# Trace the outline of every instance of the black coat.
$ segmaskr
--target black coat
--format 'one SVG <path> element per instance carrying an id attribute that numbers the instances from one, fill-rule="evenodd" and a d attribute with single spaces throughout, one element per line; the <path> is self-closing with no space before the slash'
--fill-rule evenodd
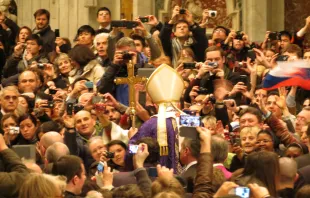
<path id="1" fill-rule="evenodd" d="M 48 25 L 47 27 L 43 29 L 36 33 L 33 32 L 33 34 L 35 34 L 39 35 L 43 41 L 43 48 L 42 52 L 43 52 L 47 55 L 48 53 L 53 51 L 55 48 L 55 39 L 56 39 L 54 31 L 52 31 L 50 26 Z"/>

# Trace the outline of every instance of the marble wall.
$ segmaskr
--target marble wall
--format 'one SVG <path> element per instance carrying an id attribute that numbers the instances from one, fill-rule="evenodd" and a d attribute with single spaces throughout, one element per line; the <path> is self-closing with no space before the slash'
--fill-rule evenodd
<path id="1" fill-rule="evenodd" d="M 308 0 L 285 0 L 285 29 L 291 31 L 298 30 L 305 25 L 305 18 L 308 16 L 310 16 L 309 9 L 310 11 L 310 1 Z"/>

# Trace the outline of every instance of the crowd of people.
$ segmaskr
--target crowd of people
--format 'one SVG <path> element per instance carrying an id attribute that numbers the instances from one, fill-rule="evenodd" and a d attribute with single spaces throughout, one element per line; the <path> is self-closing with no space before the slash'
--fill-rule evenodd
<path id="1" fill-rule="evenodd" d="M 72 197 L 105 198 L 109 197 L 140 198 L 144 197 L 165 198 L 202 197 L 305 198 L 310 196 L 310 91 L 294 86 L 281 87 L 268 91 L 262 87 L 265 76 L 282 61 L 292 62 L 302 60 L 310 62 L 310 52 L 303 46 L 305 34 L 310 31 L 310 16 L 305 19 L 305 26 L 295 32 L 284 31 L 278 32 L 267 31 L 263 43 L 252 42 L 246 33 L 218 25 L 208 37 L 206 31 L 209 19 L 215 16 L 208 10 L 204 10 L 201 22 L 196 24 L 189 10 L 174 6 L 170 20 L 162 23 L 153 15 L 140 17 L 120 27 L 120 21 L 111 21 L 111 11 L 105 6 L 97 11 L 98 30 L 86 24 L 79 28 L 73 41 L 55 33 L 49 25 L 50 15 L 49 10 L 39 9 L 34 14 L 36 26 L 33 30 L 26 26 L 20 27 L 1 12 L 0 16 L 0 67 L 1 75 L 0 110 L 0 196 L 25 198 L 46 197 Z M 164 126 L 168 148 L 165 153 L 159 140 L 158 128 L 163 128 L 158 122 L 163 114 L 159 114 L 159 105 L 143 83 L 134 84 L 135 93 L 133 97 L 129 91 L 129 84 L 115 84 L 115 79 L 128 76 L 127 64 L 133 64 L 136 76 L 140 68 L 157 68 L 164 64 L 169 65 L 184 83 L 181 99 L 165 109 Z M 195 128 L 191 122 L 183 129 L 179 122 L 179 116 L 186 113 L 190 116 L 199 116 L 200 125 Z M 23 158 L 22 153 L 36 152 L 31 159 Z M 131 116 L 132 98 L 135 102 L 135 119 Z M 196 134 L 190 138 L 185 135 L 194 130 Z M 185 136 L 179 133 L 181 127 Z M 126 27 L 132 30 L 129 34 Z M 21 153 L 17 148 L 23 148 Z"/>

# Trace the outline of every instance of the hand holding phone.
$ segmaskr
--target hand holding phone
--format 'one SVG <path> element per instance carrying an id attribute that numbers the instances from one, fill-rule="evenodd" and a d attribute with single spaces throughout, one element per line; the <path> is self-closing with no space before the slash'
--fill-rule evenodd
<path id="1" fill-rule="evenodd" d="M 100 161 L 97 166 L 97 169 L 98 173 L 102 173 L 104 169 L 104 162 L 102 162 Z"/>
<path id="2" fill-rule="evenodd" d="M 132 154 L 136 154 L 139 148 L 139 145 L 129 144 L 129 153 Z"/>

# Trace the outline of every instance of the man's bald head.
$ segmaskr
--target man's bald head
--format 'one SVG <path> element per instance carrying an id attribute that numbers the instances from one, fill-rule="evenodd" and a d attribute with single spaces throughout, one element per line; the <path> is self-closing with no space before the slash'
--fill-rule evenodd
<path id="1" fill-rule="evenodd" d="M 90 138 L 93 133 L 94 133 L 95 129 L 95 127 L 96 121 L 92 118 L 91 113 L 85 110 L 80 110 L 82 111 L 77 112 L 74 117 L 75 119 L 75 127 L 79 134 L 85 137 L 86 138 Z"/>
<path id="2" fill-rule="evenodd" d="M 55 142 L 55 143 L 48 147 L 48 149 L 46 151 L 45 156 L 47 160 L 49 163 L 53 163 L 57 161 L 60 157 L 67 155 L 70 155 L 70 152 L 67 146 L 64 144 L 60 142 Z"/>
<path id="3" fill-rule="evenodd" d="M 50 146 L 56 142 L 60 142 L 63 143 L 64 141 L 62 137 L 58 132 L 52 131 L 50 132 L 48 132 L 43 135 L 40 140 L 40 150 L 42 158 L 44 156 L 45 156 L 46 149 Z"/>
<path id="4" fill-rule="evenodd" d="M 295 160 L 287 157 L 283 157 L 279 159 L 279 161 L 281 184 L 289 184 L 294 183 L 294 180 L 296 176 L 297 172 L 297 164 Z"/>

